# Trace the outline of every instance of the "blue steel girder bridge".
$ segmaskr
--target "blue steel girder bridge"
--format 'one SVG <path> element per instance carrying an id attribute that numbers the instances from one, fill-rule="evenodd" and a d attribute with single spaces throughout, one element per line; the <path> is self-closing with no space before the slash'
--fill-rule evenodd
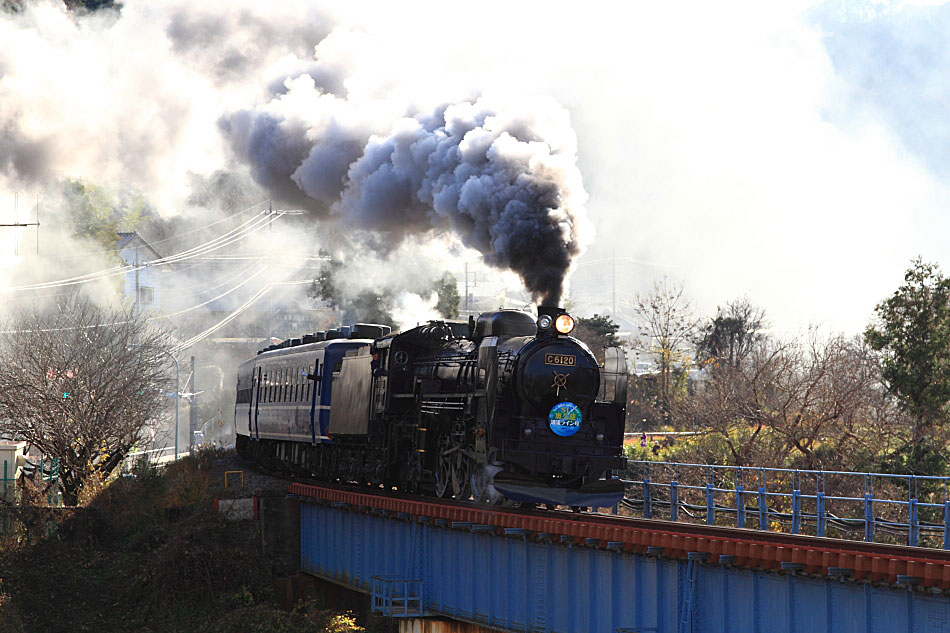
<path id="1" fill-rule="evenodd" d="M 370 594 L 375 612 L 410 619 L 436 616 L 515 632 L 746 632 L 753 633 L 950 632 L 950 551 L 945 550 L 948 523 L 947 482 L 933 478 L 891 478 L 864 474 L 742 469 L 655 463 L 632 463 L 628 494 L 619 515 L 517 509 L 420 498 L 328 485 L 291 484 L 290 495 L 301 501 L 301 570 Z M 888 494 L 901 489 L 900 499 Z"/>

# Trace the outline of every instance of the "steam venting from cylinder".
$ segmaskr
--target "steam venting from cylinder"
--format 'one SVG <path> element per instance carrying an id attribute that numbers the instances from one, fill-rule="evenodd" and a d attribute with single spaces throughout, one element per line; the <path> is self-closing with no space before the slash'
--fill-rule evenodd
<path id="1" fill-rule="evenodd" d="M 587 198 L 576 162 L 576 139 L 566 110 L 549 98 L 501 103 L 484 98 L 440 106 L 426 113 L 379 117 L 379 110 L 324 91 L 309 74 L 287 80 L 269 103 L 259 108 L 235 112 L 220 119 L 219 125 L 237 158 L 249 166 L 256 181 L 283 203 L 310 210 L 321 220 L 340 222 L 345 228 L 374 232 L 382 249 L 392 249 L 407 237 L 452 232 L 463 244 L 480 252 L 487 265 L 516 272 L 538 303 L 558 306 L 571 265 L 593 237 L 584 204 Z"/>

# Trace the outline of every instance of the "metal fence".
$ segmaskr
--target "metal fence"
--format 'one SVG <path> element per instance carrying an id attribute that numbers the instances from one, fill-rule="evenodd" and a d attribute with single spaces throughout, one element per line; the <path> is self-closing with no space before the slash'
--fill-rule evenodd
<path id="1" fill-rule="evenodd" d="M 60 487 L 60 462 L 59 458 L 47 459 L 28 459 L 22 467 L 19 481 L 15 476 L 16 472 L 10 462 L 4 461 L 2 472 L 2 496 L 0 496 L 0 534 L 5 536 L 19 534 L 28 529 L 31 521 L 24 518 L 32 515 L 30 510 L 43 509 L 52 510 L 62 507 L 62 493 Z M 42 525 L 44 533 L 49 533 L 53 528 L 52 523 L 47 522 Z M 25 485 L 23 479 L 32 481 L 33 485 Z M 38 496 L 34 491 L 41 491 L 43 496 Z"/>
<path id="2" fill-rule="evenodd" d="M 642 461 L 629 461 L 625 507 L 646 517 L 827 537 L 950 549 L 950 477 L 785 469 Z"/>

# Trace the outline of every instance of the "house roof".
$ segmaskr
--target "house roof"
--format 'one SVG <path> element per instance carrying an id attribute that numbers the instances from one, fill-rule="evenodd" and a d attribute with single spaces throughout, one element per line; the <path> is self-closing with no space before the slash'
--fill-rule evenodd
<path id="1" fill-rule="evenodd" d="M 143 259 L 146 261 L 163 258 L 160 254 L 136 232 L 117 232 L 116 248 L 120 251 L 129 248 L 139 247 L 144 248 L 147 252 L 147 256 Z"/>

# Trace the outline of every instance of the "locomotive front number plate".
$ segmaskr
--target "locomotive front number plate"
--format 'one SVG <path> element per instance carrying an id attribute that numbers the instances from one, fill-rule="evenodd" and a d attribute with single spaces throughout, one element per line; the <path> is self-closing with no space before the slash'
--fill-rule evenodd
<path id="1" fill-rule="evenodd" d="M 576 358 L 574 355 L 558 354 L 545 354 L 545 364 L 559 366 L 576 366 Z"/>

